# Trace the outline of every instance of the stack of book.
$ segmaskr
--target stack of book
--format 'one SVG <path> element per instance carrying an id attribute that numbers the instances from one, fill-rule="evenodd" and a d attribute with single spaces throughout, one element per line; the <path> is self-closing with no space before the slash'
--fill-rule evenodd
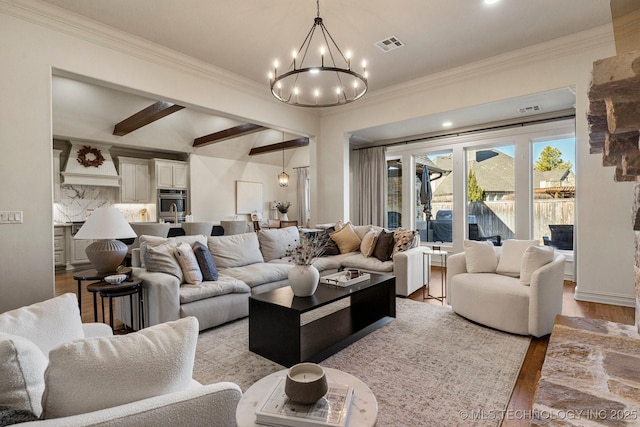
<path id="1" fill-rule="evenodd" d="M 306 427 L 328 426 L 335 427 L 346 427 L 353 398 L 353 386 L 329 383 L 326 395 L 314 404 L 307 405 L 295 403 L 289 399 L 285 393 L 285 379 L 283 378 L 278 381 L 259 405 L 256 411 L 256 423 L 273 426 Z"/>

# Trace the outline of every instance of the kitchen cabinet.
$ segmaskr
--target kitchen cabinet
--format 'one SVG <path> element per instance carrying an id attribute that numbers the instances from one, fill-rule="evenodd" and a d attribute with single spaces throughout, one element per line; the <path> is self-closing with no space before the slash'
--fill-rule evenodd
<path id="1" fill-rule="evenodd" d="M 156 188 L 173 189 L 188 189 L 188 162 L 154 159 L 155 173 L 155 182 Z"/>
<path id="2" fill-rule="evenodd" d="M 86 255 L 86 247 L 95 241 L 93 240 L 78 240 L 71 238 L 70 245 L 70 263 L 73 265 L 91 263 Z"/>
<path id="3" fill-rule="evenodd" d="M 150 164 L 148 160 L 144 159 L 140 159 L 123 157 L 119 157 L 119 174 L 121 179 L 120 194 L 120 202 L 125 203 L 152 203 Z"/>
<path id="4" fill-rule="evenodd" d="M 66 248 L 65 227 L 61 226 L 54 226 L 54 263 L 56 267 L 61 267 L 66 265 Z"/>

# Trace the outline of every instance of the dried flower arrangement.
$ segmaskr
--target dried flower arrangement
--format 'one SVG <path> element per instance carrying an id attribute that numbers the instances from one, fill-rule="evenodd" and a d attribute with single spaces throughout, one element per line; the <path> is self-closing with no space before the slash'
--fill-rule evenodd
<path id="1" fill-rule="evenodd" d="M 316 258 L 322 256 L 325 250 L 330 238 L 327 233 L 319 233 L 315 234 L 307 233 L 303 233 L 300 238 L 300 242 L 298 246 L 291 250 L 287 251 L 287 256 L 291 257 L 290 261 L 297 265 L 311 265 Z"/>
<path id="2" fill-rule="evenodd" d="M 285 202 L 277 202 L 276 207 L 278 210 L 280 212 L 284 214 L 287 213 L 291 205 L 291 202 L 287 201 Z"/>

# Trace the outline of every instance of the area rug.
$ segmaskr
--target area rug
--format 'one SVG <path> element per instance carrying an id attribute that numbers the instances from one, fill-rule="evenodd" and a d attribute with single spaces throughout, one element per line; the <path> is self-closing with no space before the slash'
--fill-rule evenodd
<path id="1" fill-rule="evenodd" d="M 397 298 L 397 319 L 323 361 L 320 365 L 342 370 L 359 378 L 370 387 L 377 399 L 379 407 L 377 426 L 495 426 L 501 423 L 496 417 L 506 408 L 529 345 L 530 338 L 505 333 L 475 324 L 455 314 L 450 309 L 405 299 Z M 248 321 L 246 318 L 199 334 L 193 378 L 205 384 L 221 381 L 232 381 L 245 390 L 262 377 L 285 368 L 248 350 Z"/>

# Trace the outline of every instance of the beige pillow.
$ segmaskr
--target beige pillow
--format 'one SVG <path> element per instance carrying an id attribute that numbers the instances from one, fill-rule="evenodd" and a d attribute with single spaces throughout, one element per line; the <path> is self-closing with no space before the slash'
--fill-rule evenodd
<path id="1" fill-rule="evenodd" d="M 181 284 L 184 280 L 184 275 L 175 255 L 175 247 L 167 243 L 166 243 L 155 246 L 148 246 L 144 254 L 146 270 L 150 272 L 159 272 L 172 275 L 178 278 Z"/>
<path id="2" fill-rule="evenodd" d="M 492 243 L 488 241 L 482 241 L 464 240 L 463 245 L 465 256 L 467 273 L 495 273 L 498 264 L 498 260 Z"/>
<path id="3" fill-rule="evenodd" d="M 208 247 L 217 268 L 219 269 L 239 267 L 256 263 L 261 263 L 265 261 L 260 250 L 258 237 L 255 232 L 222 236 L 212 236 L 208 237 L 207 242 Z"/>
<path id="4" fill-rule="evenodd" d="M 330 234 L 331 239 L 335 241 L 342 254 L 352 252 L 356 250 L 360 247 L 361 240 L 355 232 L 353 227 L 350 223 L 346 223 L 341 229 Z"/>
<path id="5" fill-rule="evenodd" d="M 300 233 L 297 227 L 286 227 L 281 229 L 267 229 L 258 231 L 258 237 L 260 249 L 264 258 L 264 262 L 268 262 L 274 259 L 279 259 L 286 256 L 288 251 L 290 251 L 298 247 L 300 239 Z"/>
<path id="6" fill-rule="evenodd" d="M 47 359 L 40 349 L 32 342 L 25 338 L 9 334 L 0 333 L 0 382 L 0 401 L 4 407 L 16 410 L 27 410 L 39 417 L 42 410 L 41 401 L 45 386 L 44 381 L 44 375 L 48 363 Z"/>
<path id="7" fill-rule="evenodd" d="M 140 253 L 141 267 L 146 269 L 145 258 L 145 253 L 147 248 L 151 246 L 157 246 L 163 244 L 168 244 L 175 249 L 182 242 L 188 243 L 192 248 L 197 241 L 205 245 L 207 244 L 207 236 L 203 235 L 191 235 L 179 236 L 167 238 L 155 236 L 143 235 L 139 236 L 140 246 Z"/>
<path id="8" fill-rule="evenodd" d="M 520 281 L 523 285 L 530 285 L 532 274 L 539 268 L 553 261 L 555 254 L 553 248 L 548 246 L 543 247 L 537 246 L 531 246 L 526 249 L 522 258 Z"/>
<path id="9" fill-rule="evenodd" d="M 361 242 L 360 246 L 360 250 L 363 256 L 368 257 L 372 256 L 374 250 L 377 242 L 377 238 L 378 234 L 375 231 L 371 230 L 365 234 Z"/>
<path id="10" fill-rule="evenodd" d="M 89 338 L 60 345 L 50 352 L 49 365 L 44 376 L 45 390 L 42 400 L 42 418 L 46 419 L 64 417 L 109 408 L 152 397 L 188 389 L 191 383 L 198 332 L 198 321 L 194 316 L 152 326 L 131 334 L 106 337 Z"/>
<path id="11" fill-rule="evenodd" d="M 501 253 L 496 270 L 496 273 L 513 277 L 519 277 L 524 253 L 529 246 L 538 246 L 539 242 L 536 240 L 524 240 L 508 239 L 503 242 Z"/>
<path id="12" fill-rule="evenodd" d="M 175 250 L 175 256 L 181 268 L 186 283 L 194 285 L 199 285 L 203 280 L 203 275 L 201 271 L 192 247 L 186 243 L 181 243 Z"/>

